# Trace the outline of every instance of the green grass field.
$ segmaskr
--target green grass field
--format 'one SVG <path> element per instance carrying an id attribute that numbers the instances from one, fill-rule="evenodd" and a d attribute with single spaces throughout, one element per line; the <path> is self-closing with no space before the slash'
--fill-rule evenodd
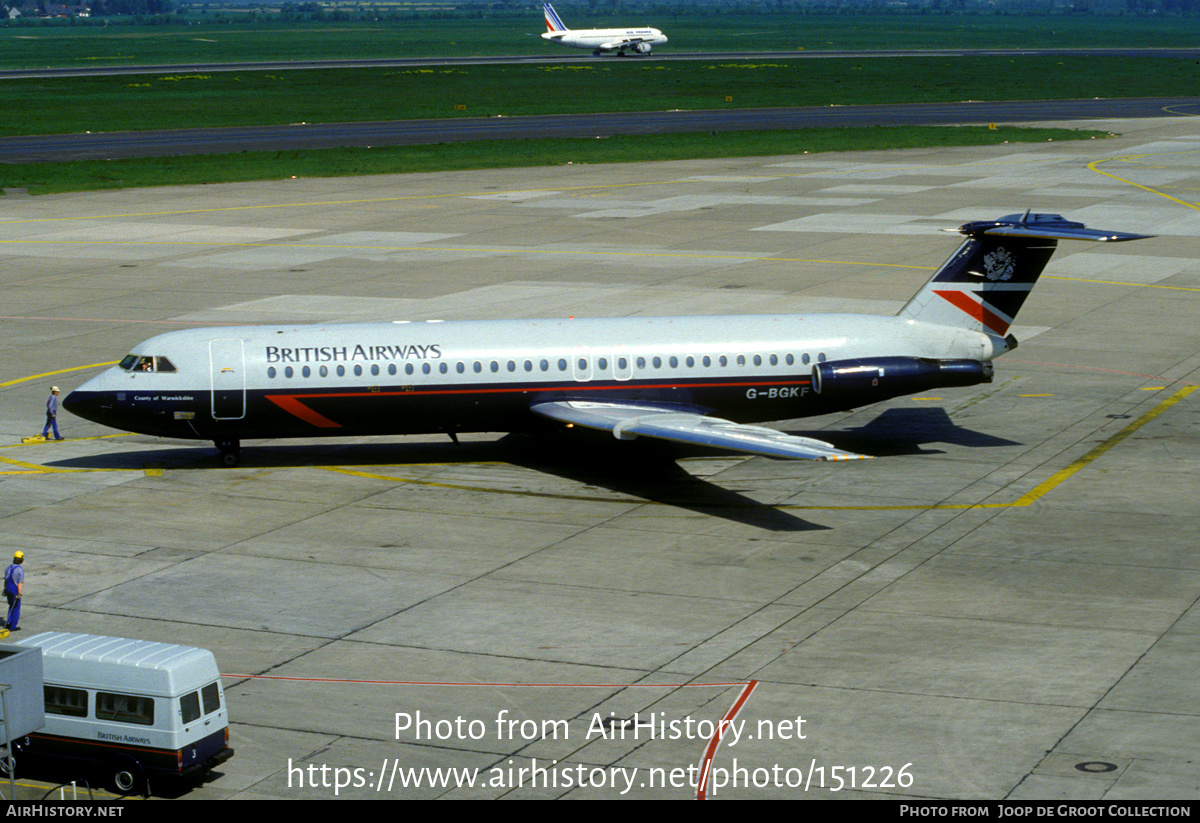
<path id="1" fill-rule="evenodd" d="M 875 103 L 1113 97 L 1119 76 L 1120 97 L 1190 95 L 1200 86 L 1200 62 L 1167 58 L 1045 57 L 993 57 L 724 61 L 595 60 L 579 63 L 396 69 L 354 69 L 154 75 L 19 80 L 0 85 L 0 134 L 13 135 L 275 124 L 417 119 L 464 116 L 511 116 L 535 114 L 870 104 Z"/>
<path id="2" fill-rule="evenodd" d="M 750 132 L 621 136 L 599 139 L 559 139 L 492 141 L 410 146 L 223 154 L 0 166 L 0 187 L 26 189 L 31 195 L 73 191 L 313 177 L 333 177 L 510 167 L 657 161 L 950 146 L 1106 138 L 1102 132 L 1043 129 L 964 127 L 872 128 L 777 130 Z"/>
<path id="3" fill-rule="evenodd" d="M 601 58 L 554 48 L 524 33 L 540 31 L 541 16 L 367 23 L 197 22 L 191 25 L 131 26 L 0 25 L 0 66 L 101 65 L 449 54 L 562 54 L 566 63 L 409 69 L 186 73 L 8 81 L 0 87 L 0 135 L 19 135 L 200 127 L 480 116 L 978 100 L 1192 95 L 1200 85 L 1200 61 L 1162 58 L 1047 57 L 700 60 L 679 62 L 642 58 Z M 0 165 L 0 186 L 39 192 L 196 182 L 554 163 L 569 155 L 583 162 L 784 154 L 804 151 L 1049 138 L 1045 135 L 957 129 L 858 130 L 858 137 L 818 131 L 612 139 L 608 141 L 519 141 L 451 146 L 244 154 L 72 164 Z M 674 15 L 649 21 L 667 31 L 675 50 L 787 49 L 1192 45 L 1193 21 L 1131 18 L 879 15 Z M 607 26 L 605 17 L 570 17 L 569 25 Z"/>
<path id="4" fill-rule="evenodd" d="M 418 19 L 346 22 L 216 19 L 214 15 L 192 14 L 185 22 L 157 25 L 51 25 L 0 23 L 0 66 L 12 68 L 239 61 L 572 53 L 527 35 L 545 30 L 539 10 L 532 2 L 527 12 L 454 19 Z M 1143 17 L 895 14 L 867 15 L 729 13 L 725 14 L 677 14 L 633 12 L 586 15 L 564 6 L 559 9 L 568 25 L 581 28 L 647 23 L 663 29 L 671 41 L 661 52 L 791 51 L 795 50 L 1086 47 L 1157 47 L 1197 45 L 1195 19 Z"/>

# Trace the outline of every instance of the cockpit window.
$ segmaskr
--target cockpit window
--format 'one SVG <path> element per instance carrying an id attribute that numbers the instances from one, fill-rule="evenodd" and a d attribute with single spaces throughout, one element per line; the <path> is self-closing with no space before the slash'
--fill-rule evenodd
<path id="1" fill-rule="evenodd" d="M 120 362 L 119 367 L 124 370 L 138 372 L 161 372 L 172 373 L 177 370 L 168 358 L 160 356 L 149 356 L 129 354 Z"/>

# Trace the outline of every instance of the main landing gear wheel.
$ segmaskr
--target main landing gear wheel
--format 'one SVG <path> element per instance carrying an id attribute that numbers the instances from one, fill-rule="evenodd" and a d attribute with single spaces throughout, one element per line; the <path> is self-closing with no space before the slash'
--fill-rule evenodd
<path id="1" fill-rule="evenodd" d="M 236 467 L 240 462 L 240 441 L 234 440 L 218 440 L 213 442 L 219 451 L 219 460 L 224 467 L 231 468 Z"/>

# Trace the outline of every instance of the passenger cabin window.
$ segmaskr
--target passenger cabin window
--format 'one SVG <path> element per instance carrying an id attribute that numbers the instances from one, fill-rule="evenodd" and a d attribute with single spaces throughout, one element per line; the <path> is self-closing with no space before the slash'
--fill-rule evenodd
<path id="1" fill-rule="evenodd" d="M 86 717 L 88 709 L 88 694 L 85 690 L 49 685 L 44 685 L 44 691 L 45 713 L 75 717 Z"/>
<path id="2" fill-rule="evenodd" d="M 141 725 L 154 725 L 154 703 L 153 698 L 143 696 L 114 693 L 96 692 L 96 719 Z"/>

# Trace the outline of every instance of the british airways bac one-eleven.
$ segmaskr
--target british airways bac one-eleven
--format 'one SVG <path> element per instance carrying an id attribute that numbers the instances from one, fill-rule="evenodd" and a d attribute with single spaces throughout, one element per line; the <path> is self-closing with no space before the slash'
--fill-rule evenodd
<path id="1" fill-rule="evenodd" d="M 821 441 L 752 424 L 844 410 L 934 388 L 976 385 L 992 381 L 993 359 L 1017 346 L 1008 329 L 1060 240 L 1125 241 L 1147 236 L 1094 230 L 1056 215 L 1028 213 L 961 225 L 964 242 L 895 317 L 840 314 L 510 320 L 204 328 L 166 333 L 141 343 L 120 362 L 69 394 L 62 405 L 75 415 L 119 429 L 163 437 L 212 440 L 226 466 L 238 465 L 242 440 L 294 437 L 525 431 L 565 425 L 606 431 L 619 440 L 647 437 L 781 458 L 841 460 L 865 457 Z"/>

